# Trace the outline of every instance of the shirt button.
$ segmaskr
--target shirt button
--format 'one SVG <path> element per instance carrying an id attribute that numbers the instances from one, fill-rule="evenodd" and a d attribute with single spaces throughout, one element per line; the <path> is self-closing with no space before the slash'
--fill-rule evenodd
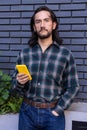
<path id="1" fill-rule="evenodd" d="M 40 84 L 41 83 L 38 83 L 38 87 Z"/>
<path id="2" fill-rule="evenodd" d="M 42 72 L 43 71 L 40 71 L 40 75 Z"/>

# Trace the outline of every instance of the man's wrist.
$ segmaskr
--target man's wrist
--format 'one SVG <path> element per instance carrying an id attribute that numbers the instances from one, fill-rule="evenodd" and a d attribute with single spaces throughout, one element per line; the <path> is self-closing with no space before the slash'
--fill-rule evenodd
<path id="1" fill-rule="evenodd" d="M 25 86 L 17 81 L 17 86 L 21 88 L 25 88 L 23 87 Z"/>

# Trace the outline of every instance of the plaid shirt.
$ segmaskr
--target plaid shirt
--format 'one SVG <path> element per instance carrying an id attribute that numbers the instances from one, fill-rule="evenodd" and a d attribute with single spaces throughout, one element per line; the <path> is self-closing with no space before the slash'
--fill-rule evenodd
<path id="1" fill-rule="evenodd" d="M 25 96 L 34 100 L 36 99 L 41 101 L 42 102 L 44 101 L 51 102 L 55 100 L 58 100 L 58 102 L 55 108 L 55 111 L 59 113 L 63 112 L 63 111 L 69 107 L 72 101 L 76 95 L 79 89 L 78 78 L 76 70 L 76 66 L 72 54 L 69 50 L 62 46 L 60 46 L 55 42 L 49 46 L 43 54 L 41 48 L 38 43 L 33 46 L 29 46 L 29 48 L 23 50 L 18 57 L 17 64 L 26 64 L 32 76 L 32 81 L 30 81 L 24 85 L 24 88 L 19 86 L 21 86 L 17 81 L 15 87 L 16 88 L 20 88 L 22 92 L 23 91 Z"/>

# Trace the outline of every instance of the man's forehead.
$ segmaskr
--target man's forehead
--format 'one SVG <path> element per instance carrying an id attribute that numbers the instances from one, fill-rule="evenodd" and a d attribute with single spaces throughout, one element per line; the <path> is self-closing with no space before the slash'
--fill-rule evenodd
<path id="1" fill-rule="evenodd" d="M 50 12 L 46 11 L 42 10 L 44 11 L 41 11 L 35 14 L 35 19 L 42 18 L 50 18 L 51 17 Z"/>

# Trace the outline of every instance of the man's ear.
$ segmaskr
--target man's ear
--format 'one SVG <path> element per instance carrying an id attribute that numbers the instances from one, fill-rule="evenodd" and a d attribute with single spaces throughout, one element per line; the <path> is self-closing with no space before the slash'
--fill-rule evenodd
<path id="1" fill-rule="evenodd" d="M 56 22 L 53 22 L 53 30 L 56 28 L 57 24 Z"/>

